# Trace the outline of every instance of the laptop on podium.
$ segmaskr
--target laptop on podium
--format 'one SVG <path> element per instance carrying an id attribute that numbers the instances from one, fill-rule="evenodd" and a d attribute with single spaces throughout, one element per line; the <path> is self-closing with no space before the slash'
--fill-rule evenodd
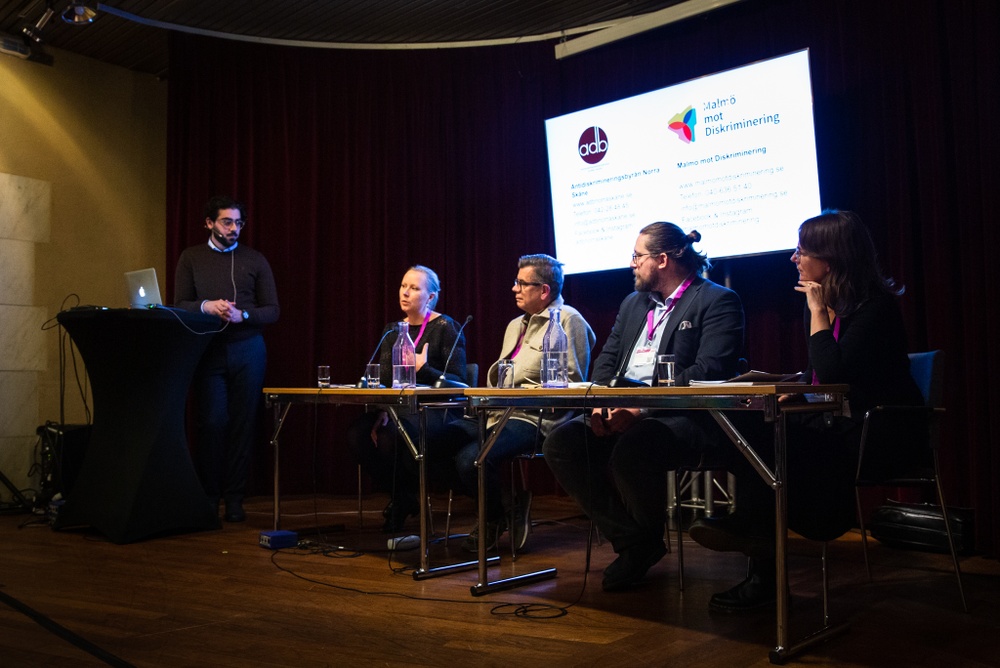
<path id="1" fill-rule="evenodd" d="M 154 267 L 140 270 L 130 271 L 125 273 L 129 304 L 131 308 L 153 308 L 162 306 L 162 300 Z"/>

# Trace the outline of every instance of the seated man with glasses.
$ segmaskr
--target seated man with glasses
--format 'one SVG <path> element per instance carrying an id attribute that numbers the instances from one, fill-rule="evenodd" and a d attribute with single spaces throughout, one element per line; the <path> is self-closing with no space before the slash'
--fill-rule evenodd
<path id="1" fill-rule="evenodd" d="M 549 324 L 549 308 L 559 308 L 559 320 L 568 337 L 568 367 L 570 382 L 585 381 L 589 370 L 591 351 L 596 341 L 594 331 L 577 310 L 564 303 L 561 294 L 563 283 L 562 263 L 547 254 L 523 255 L 519 260 L 517 277 L 512 288 L 516 304 L 525 313 L 510 322 L 506 328 L 499 358 L 487 372 L 487 386 L 497 386 L 499 362 L 513 361 L 513 383 L 514 387 L 540 384 L 543 337 Z M 511 539 L 518 550 L 523 546 L 530 528 L 530 495 L 525 493 L 515 500 L 504 500 L 499 465 L 517 455 L 531 453 L 549 431 L 572 417 L 569 411 L 549 411 L 542 414 L 519 410 L 513 413 L 485 460 L 486 491 L 487 549 L 494 549 L 499 537 L 507 528 L 505 505 L 513 507 L 514 525 L 511 529 Z M 479 451 L 478 420 L 467 418 L 451 423 L 449 437 L 457 445 L 456 466 L 464 493 L 475 499 L 478 495 L 478 471 L 475 464 Z M 478 525 L 470 533 L 463 547 L 470 551 L 478 551 Z M 487 426 L 492 429 L 499 417 L 492 413 Z"/>
<path id="2" fill-rule="evenodd" d="M 666 516 L 666 473 L 685 464 L 696 464 L 705 453 L 729 454 L 724 435 L 707 412 L 644 411 L 622 407 L 581 416 L 558 427 L 546 439 L 542 452 L 563 489 L 575 499 L 611 543 L 618 557 L 604 572 L 603 590 L 620 591 L 641 580 L 666 552 L 663 540 Z M 676 355 L 676 385 L 683 386 L 694 380 L 723 380 L 736 375 L 743 344 L 744 318 L 740 300 L 734 292 L 700 277 L 709 265 L 707 258 L 691 246 L 702 238 L 696 230 L 686 235 L 673 223 L 655 222 L 641 229 L 631 258 L 636 290 L 623 301 L 608 339 L 594 363 L 593 382 L 605 385 L 654 384 L 657 354 Z"/>

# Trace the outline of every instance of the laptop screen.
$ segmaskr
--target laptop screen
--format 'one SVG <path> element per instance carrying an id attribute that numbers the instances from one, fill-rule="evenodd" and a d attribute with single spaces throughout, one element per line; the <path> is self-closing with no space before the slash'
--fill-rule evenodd
<path id="1" fill-rule="evenodd" d="M 140 270 L 126 272 L 125 276 L 130 308 L 146 308 L 163 305 L 154 267 Z"/>

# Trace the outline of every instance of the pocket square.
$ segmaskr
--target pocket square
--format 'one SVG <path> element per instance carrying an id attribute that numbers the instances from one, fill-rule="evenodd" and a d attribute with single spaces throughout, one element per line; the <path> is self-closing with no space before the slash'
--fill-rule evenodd
<path id="1" fill-rule="evenodd" d="M 685 320 L 680 323 L 678 329 L 681 330 L 692 329 L 693 327 L 692 323 L 689 321 Z"/>

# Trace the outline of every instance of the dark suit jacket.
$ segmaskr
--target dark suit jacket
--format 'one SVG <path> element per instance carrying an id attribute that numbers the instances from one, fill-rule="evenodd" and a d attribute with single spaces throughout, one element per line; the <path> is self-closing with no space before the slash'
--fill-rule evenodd
<path id="1" fill-rule="evenodd" d="M 724 380 L 737 375 L 738 360 L 743 350 L 744 338 L 744 317 L 741 302 L 735 292 L 697 276 L 670 314 L 658 352 L 677 354 L 677 385 L 687 385 L 690 380 Z M 647 313 L 652 305 L 648 292 L 634 292 L 622 302 L 611 333 L 596 361 L 592 378 L 597 384 L 607 384 L 625 365 L 637 339 L 646 328 Z"/>

